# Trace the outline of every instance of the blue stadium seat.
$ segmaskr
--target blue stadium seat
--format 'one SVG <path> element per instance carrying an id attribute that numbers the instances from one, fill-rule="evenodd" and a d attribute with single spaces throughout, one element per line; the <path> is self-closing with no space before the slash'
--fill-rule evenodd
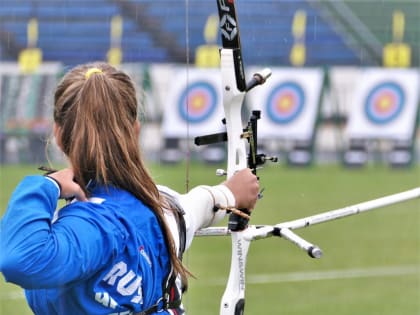
<path id="1" fill-rule="evenodd" d="M 29 18 L 35 14 L 39 21 L 39 46 L 43 50 L 44 60 L 61 61 L 66 64 L 88 61 L 92 59 L 104 59 L 110 44 L 110 20 L 113 15 L 125 13 L 119 2 L 101 0 L 46 1 L 36 7 L 32 7 L 32 1 L 3 0 L 0 9 L 0 29 L 9 33 L 15 42 L 22 48 L 26 46 L 26 25 Z M 358 58 L 345 42 L 306 0 L 267 1 L 255 0 L 242 0 L 236 2 L 242 39 L 244 62 L 250 64 L 260 64 L 289 65 L 289 54 L 293 44 L 291 25 L 294 13 L 298 10 L 305 10 L 307 17 L 307 25 L 305 42 L 307 54 L 307 65 L 340 64 L 358 64 Z M 203 29 L 208 16 L 217 13 L 216 3 L 203 0 L 190 0 L 188 10 L 185 6 L 185 2 L 180 0 L 129 0 L 134 9 L 146 15 L 153 24 L 154 29 L 149 29 L 137 19 L 136 15 L 124 16 L 122 47 L 124 51 L 125 60 L 145 62 L 174 62 L 173 57 L 170 52 L 173 44 L 183 51 L 188 40 L 190 52 L 194 52 L 198 46 L 205 44 Z M 175 43 L 156 42 L 156 32 L 175 40 Z M 3 55 L 7 47 L 3 47 Z"/>

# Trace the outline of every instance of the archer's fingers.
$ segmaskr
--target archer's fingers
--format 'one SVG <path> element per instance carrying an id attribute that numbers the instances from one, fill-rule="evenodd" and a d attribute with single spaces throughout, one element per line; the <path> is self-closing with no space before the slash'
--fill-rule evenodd
<path id="1" fill-rule="evenodd" d="M 86 201 L 87 199 L 85 193 L 81 187 L 73 180 L 74 176 L 73 171 L 67 168 L 50 174 L 48 176 L 54 179 L 59 183 L 61 191 L 60 192 L 60 198 L 69 199 L 75 198 L 80 201 Z"/>
<path id="2" fill-rule="evenodd" d="M 251 170 L 247 168 L 239 171 L 235 173 L 232 177 L 225 182 L 225 184 L 232 192 L 235 197 L 236 203 L 236 207 L 241 208 L 245 208 L 250 210 L 254 208 L 259 194 L 259 182 L 257 176 L 253 174 Z"/>

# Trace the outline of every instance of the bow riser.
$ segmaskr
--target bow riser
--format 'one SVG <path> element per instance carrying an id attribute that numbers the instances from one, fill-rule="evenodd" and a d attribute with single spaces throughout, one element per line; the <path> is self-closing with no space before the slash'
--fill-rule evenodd
<path id="1" fill-rule="evenodd" d="M 245 93 L 241 91 L 237 88 L 235 70 L 235 61 L 232 49 L 221 49 L 221 65 L 222 77 L 223 99 L 224 110 L 225 114 L 226 128 L 228 136 L 227 160 L 227 178 L 229 178 L 237 171 L 247 167 L 247 153 L 246 148 L 247 140 L 242 137 L 243 127 L 241 116 L 241 110 L 244 99 Z"/>
<path id="2" fill-rule="evenodd" d="M 246 168 L 247 164 L 246 139 L 242 138 L 243 128 L 241 114 L 241 110 L 245 94 L 238 89 L 237 84 L 235 56 L 232 49 L 223 49 L 221 51 L 221 63 L 223 96 L 223 100 L 225 115 L 225 120 L 228 138 L 227 159 L 227 178 L 231 177 L 236 171 Z M 245 301 L 245 272 L 246 260 L 250 242 L 243 239 L 242 232 L 232 232 L 232 251 L 230 271 L 226 289 L 222 298 L 220 309 L 220 315 L 243 314 Z"/>
<path id="3" fill-rule="evenodd" d="M 242 120 L 242 106 L 247 88 L 241 51 L 239 28 L 236 13 L 234 0 L 217 0 L 220 22 L 220 28 L 222 37 L 221 62 L 222 85 L 223 91 L 223 104 L 224 108 L 227 137 L 227 178 L 230 178 L 236 172 L 248 167 L 248 160 L 256 160 L 254 159 L 248 159 L 247 148 L 247 144 L 250 140 L 254 140 L 248 129 L 246 138 L 244 135 L 244 130 Z M 250 243 L 250 240 L 245 240 L 243 235 L 246 230 L 243 230 L 246 224 L 240 223 L 240 219 L 232 213 L 229 219 L 229 228 L 231 231 L 232 249 L 231 264 L 228 282 L 221 302 L 220 311 L 220 315 L 241 315 L 244 313 L 245 300 L 245 271 L 247 255 Z M 255 155 L 256 148 L 252 148 Z M 252 170 L 255 172 L 257 166 Z M 245 208 L 241 211 L 247 211 Z"/>
<path id="4" fill-rule="evenodd" d="M 227 178 L 229 178 L 237 171 L 247 167 L 247 140 L 242 137 L 243 131 L 243 127 L 241 111 L 245 95 L 246 84 L 240 47 L 239 27 L 237 21 L 234 3 L 233 0 L 227 2 L 223 0 L 219 0 L 218 4 L 223 47 L 220 52 L 221 56 L 221 66 L 223 97 L 223 101 L 227 134 Z M 232 248 L 231 263 L 229 277 L 226 288 L 221 301 L 220 310 L 220 315 L 240 315 L 244 313 L 245 299 L 245 270 L 247 255 L 250 243 L 249 241 L 243 239 L 243 231 L 231 233 Z"/>

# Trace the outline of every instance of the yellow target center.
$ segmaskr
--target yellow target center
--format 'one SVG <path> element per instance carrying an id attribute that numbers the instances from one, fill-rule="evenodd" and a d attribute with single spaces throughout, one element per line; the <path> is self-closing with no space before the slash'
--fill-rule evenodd
<path id="1" fill-rule="evenodd" d="M 386 110 L 390 108 L 391 106 L 391 101 L 389 97 L 385 97 L 381 98 L 378 104 L 379 110 L 385 111 Z"/>
<path id="2" fill-rule="evenodd" d="M 203 108 L 204 104 L 205 106 L 205 101 L 203 97 L 201 96 L 197 96 L 192 99 L 191 105 L 193 109 L 199 109 Z"/>
<path id="3" fill-rule="evenodd" d="M 278 102 L 277 106 L 280 111 L 285 111 L 289 110 L 292 106 L 292 101 L 290 97 L 286 96 L 287 97 L 282 97 Z"/>

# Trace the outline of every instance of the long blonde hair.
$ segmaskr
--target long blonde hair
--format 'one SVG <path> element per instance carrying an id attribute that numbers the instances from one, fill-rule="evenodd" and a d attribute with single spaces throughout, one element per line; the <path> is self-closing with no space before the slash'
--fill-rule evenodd
<path id="1" fill-rule="evenodd" d="M 88 181 L 92 179 L 107 185 L 115 186 L 130 192 L 150 208 L 156 216 L 161 226 L 167 245 L 172 265 L 175 271 L 186 281 L 186 277 L 189 273 L 178 259 L 172 236 L 164 218 L 162 207 L 163 201 L 155 184 L 144 163 L 138 143 L 138 132 L 135 127 L 138 116 L 138 104 L 134 85 L 129 76 L 109 65 L 104 63 L 93 63 L 78 66 L 74 68 L 63 77 L 56 90 L 54 97 L 54 121 L 60 129 L 58 140 L 64 153 L 68 157 L 74 171 L 75 179 L 82 188 L 86 187 Z"/>

